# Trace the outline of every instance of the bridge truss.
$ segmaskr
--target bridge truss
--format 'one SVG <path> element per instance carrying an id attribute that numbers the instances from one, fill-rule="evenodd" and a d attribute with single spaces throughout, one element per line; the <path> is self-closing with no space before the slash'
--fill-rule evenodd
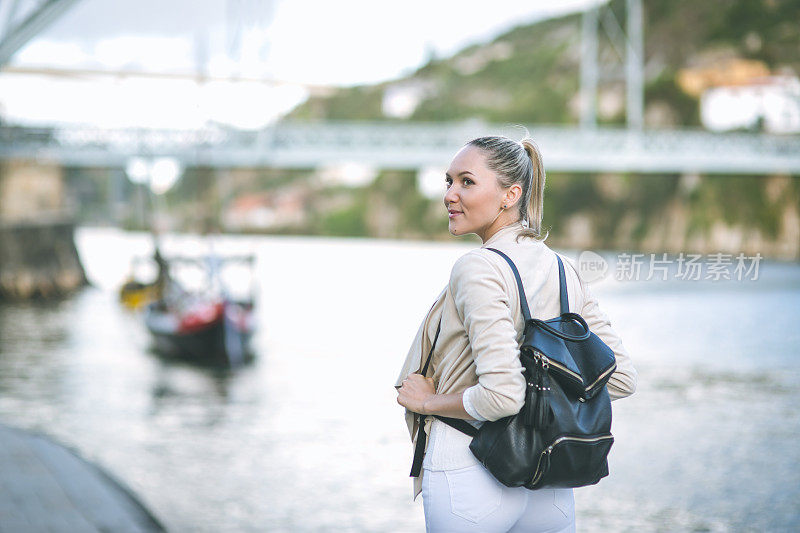
<path id="1" fill-rule="evenodd" d="M 434 166 L 446 166 L 459 147 L 473 137 L 497 132 L 521 139 L 522 129 L 473 121 L 454 123 L 324 122 L 316 123 L 284 122 L 258 131 L 247 131 L 216 127 L 192 130 L 132 129 L 114 130 L 75 126 L 55 128 L 30 128 L 0 126 L 0 159 L 30 159 L 45 160 L 66 166 L 124 168 L 130 157 L 174 157 L 187 167 L 235 168 L 240 167 L 314 168 L 327 165 L 354 163 L 381 168 L 416 169 Z M 626 128 L 554 126 L 528 126 L 531 136 L 539 143 L 547 170 L 581 172 L 689 173 L 714 174 L 800 174 L 800 136 L 783 136 L 744 132 L 719 134 L 698 130 L 631 130 Z"/>

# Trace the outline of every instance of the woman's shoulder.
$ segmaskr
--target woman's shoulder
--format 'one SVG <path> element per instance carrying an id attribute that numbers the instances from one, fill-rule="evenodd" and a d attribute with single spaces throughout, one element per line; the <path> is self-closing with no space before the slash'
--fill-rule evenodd
<path id="1" fill-rule="evenodd" d="M 457 259 L 452 268 L 450 278 L 451 283 L 455 282 L 459 282 L 465 279 L 471 279 L 476 276 L 492 276 L 500 273 L 492 256 L 497 257 L 496 254 L 485 248 L 477 248 L 469 251 Z"/>
<path id="2" fill-rule="evenodd" d="M 485 286 L 495 281 L 505 287 L 509 287 L 515 284 L 514 276 L 505 259 L 490 248 L 494 248 L 512 259 L 520 272 L 529 269 L 531 264 L 526 261 L 520 262 L 521 254 L 518 246 L 502 243 L 502 244 L 472 249 L 457 259 L 452 268 L 450 278 L 450 286 L 454 289 L 468 285 L 480 284 Z"/>

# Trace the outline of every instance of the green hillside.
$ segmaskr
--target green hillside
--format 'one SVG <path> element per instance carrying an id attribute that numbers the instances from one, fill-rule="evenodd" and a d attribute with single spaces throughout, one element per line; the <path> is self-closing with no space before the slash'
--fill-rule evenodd
<path id="1" fill-rule="evenodd" d="M 331 96 L 313 98 L 292 111 L 287 119 L 386 119 L 381 106 L 385 92 L 393 86 L 417 82 L 428 86 L 427 94 L 407 120 L 433 121 L 478 118 L 493 122 L 536 123 L 576 123 L 578 119 L 577 98 L 579 87 L 580 37 L 580 13 L 517 27 L 486 43 L 469 47 L 447 59 L 433 59 L 408 77 L 376 85 L 341 89 Z M 735 57 L 763 61 L 770 70 L 800 72 L 800 2 L 792 0 L 760 0 L 699 2 L 692 0 L 652 0 L 644 2 L 645 19 L 646 105 L 650 110 L 668 107 L 671 113 L 665 118 L 663 112 L 647 114 L 651 121 L 690 126 L 698 125 L 696 98 L 684 94 L 675 83 L 678 69 L 712 63 L 722 57 Z M 599 54 L 601 63 L 612 65 L 621 62 L 601 28 Z M 614 0 L 610 6 L 623 26 L 625 17 L 624 0 Z M 625 89 L 621 81 L 601 84 L 601 91 L 621 92 Z M 621 107 L 618 112 L 600 118 L 601 122 L 618 122 L 624 120 Z"/>
<path id="2" fill-rule="evenodd" d="M 779 257 L 800 257 L 800 176 L 644 176 L 549 173 L 545 207 L 545 226 L 552 228 L 550 242 L 562 246 L 646 249 L 654 251 L 757 251 Z M 577 123 L 580 62 L 580 13 L 513 28 L 489 42 L 467 48 L 448 58 L 433 59 L 409 76 L 376 85 L 344 88 L 328 97 L 314 97 L 290 112 L 288 120 L 380 120 L 449 121 L 476 118 L 495 123 Z M 645 127 L 699 127 L 698 99 L 681 89 L 677 80 L 682 69 L 712 69 L 729 60 L 754 60 L 771 73 L 800 73 L 800 2 L 793 0 L 716 0 L 710 3 L 693 0 L 645 0 Z M 447 235 L 439 201 L 430 202 L 427 210 L 417 194 L 396 195 L 391 180 L 380 179 L 367 188 L 353 189 L 351 203 L 334 214 L 319 214 L 316 230 L 328 233 L 419 237 Z M 625 122 L 624 81 L 606 80 L 599 87 L 598 122 L 610 124 Z M 416 87 L 422 96 L 413 112 L 403 119 L 387 117 L 383 110 L 384 95 L 398 87 Z M 371 223 L 369 205 L 385 205 L 384 215 L 396 209 L 393 229 Z M 599 54 L 601 63 L 623 65 L 601 28 Z M 624 28 L 625 0 L 614 0 L 610 6 Z M 414 183 L 410 175 L 401 182 Z"/>

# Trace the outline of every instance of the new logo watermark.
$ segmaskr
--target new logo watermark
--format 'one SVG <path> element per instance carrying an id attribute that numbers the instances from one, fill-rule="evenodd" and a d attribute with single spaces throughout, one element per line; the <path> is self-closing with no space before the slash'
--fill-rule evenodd
<path id="1" fill-rule="evenodd" d="M 580 253 L 577 261 L 578 269 L 582 279 L 587 282 L 593 282 L 604 278 L 607 274 L 609 268 L 606 260 L 600 255 L 590 250 L 586 250 Z"/>

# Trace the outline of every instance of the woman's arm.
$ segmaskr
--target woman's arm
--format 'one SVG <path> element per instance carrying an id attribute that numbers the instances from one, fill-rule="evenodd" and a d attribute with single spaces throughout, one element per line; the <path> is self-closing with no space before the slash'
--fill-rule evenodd
<path id="1" fill-rule="evenodd" d="M 511 310 L 508 304 L 508 296 L 499 273 L 488 260 L 476 251 L 462 256 L 453 267 L 450 277 L 450 290 L 453 295 L 456 311 L 466 330 L 474 359 L 478 383 L 460 393 L 446 394 L 436 394 L 433 381 L 418 374 L 412 374 L 403 382 L 402 395 L 396 400 L 414 413 L 433 414 L 469 420 L 496 420 L 517 413 L 524 403 L 525 385 Z"/>
<path id="2" fill-rule="evenodd" d="M 455 264 L 451 273 L 450 288 L 458 315 L 468 335 L 478 383 L 463 392 L 462 405 L 475 419 L 492 421 L 518 413 L 524 404 L 525 382 L 519 357 L 519 348 L 514 320 L 512 316 L 508 293 L 500 271 L 484 254 L 483 250 L 475 250 L 461 257 Z"/>
<path id="3" fill-rule="evenodd" d="M 514 322 L 508 301 L 508 296 L 500 274 L 487 258 L 474 251 L 463 256 L 455 263 L 451 275 L 449 287 L 453 295 L 456 311 L 466 330 L 474 359 L 478 383 L 462 392 L 449 394 L 436 394 L 432 379 L 412 373 L 403 383 L 398 401 L 413 412 L 484 421 L 500 419 L 517 413 L 524 404 L 525 382 L 522 372 Z"/>
<path id="4" fill-rule="evenodd" d="M 453 418 L 472 419 L 463 406 L 462 393 L 436 394 L 433 379 L 424 377 L 420 374 L 410 374 L 398 390 L 398 403 L 413 412 L 425 415 L 438 415 Z"/>
<path id="5" fill-rule="evenodd" d="M 611 401 L 629 396 L 635 392 L 638 378 L 638 374 L 626 349 L 620 337 L 612 327 L 610 319 L 600 308 L 596 297 L 584 280 L 578 275 L 585 298 L 584 305 L 580 313 L 593 333 L 594 333 L 613 350 L 616 362 L 616 368 L 608 380 L 607 387 Z"/>

